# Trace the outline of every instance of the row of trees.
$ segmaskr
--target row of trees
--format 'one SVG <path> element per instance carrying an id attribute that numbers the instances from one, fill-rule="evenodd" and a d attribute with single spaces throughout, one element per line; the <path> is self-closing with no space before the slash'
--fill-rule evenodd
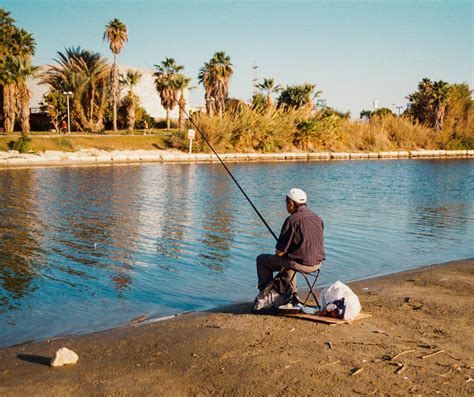
<path id="1" fill-rule="evenodd" d="M 27 79 L 35 74 L 37 68 L 31 65 L 31 59 L 35 52 L 36 44 L 32 35 L 23 29 L 19 28 L 15 25 L 15 21 L 10 15 L 10 13 L 0 8 L 0 102 L 3 113 L 4 128 L 6 132 L 13 132 L 16 119 L 20 119 L 22 133 L 26 134 L 30 131 L 29 116 L 29 101 L 31 96 L 27 86 Z"/>
<path id="2" fill-rule="evenodd" d="M 59 130 L 59 122 L 66 117 L 66 99 L 63 92 L 72 92 L 71 105 L 71 123 L 75 130 L 96 132 L 104 129 L 104 120 L 111 117 L 113 131 L 117 130 L 117 108 L 125 108 L 127 113 L 127 130 L 133 130 L 135 122 L 134 114 L 138 104 L 138 99 L 133 93 L 133 88 L 141 77 L 140 73 L 129 70 L 125 75 L 120 75 L 117 58 L 128 39 L 127 25 L 115 18 L 106 25 L 103 37 L 109 44 L 114 59 L 111 65 L 99 53 L 77 47 L 66 48 L 63 52 L 59 52 L 54 65 L 49 65 L 45 71 L 40 74 L 41 82 L 49 86 L 49 91 L 43 99 L 42 109 L 48 113 L 55 129 Z M 14 21 L 6 10 L 1 10 L 1 18 L 2 40 L 1 44 L 2 57 L 0 81 L 3 103 L 5 132 L 13 132 L 15 120 L 20 115 L 22 122 L 22 130 L 25 134 L 29 132 L 29 111 L 28 104 L 31 97 L 25 82 L 30 77 L 37 76 L 38 68 L 31 65 L 31 58 L 34 54 L 35 43 L 31 34 L 15 27 Z M 198 82 L 204 86 L 206 110 L 209 115 L 223 115 L 228 101 L 229 84 L 233 73 L 233 67 L 229 56 L 222 51 L 217 53 L 199 69 Z M 190 88 L 191 78 L 181 73 L 184 67 L 177 64 L 173 58 L 166 58 L 161 64 L 155 65 L 155 85 L 166 113 L 167 129 L 170 129 L 170 112 L 179 104 L 179 129 L 184 128 L 185 90 Z M 280 92 L 277 106 L 290 107 L 298 107 L 310 103 L 313 98 L 314 85 L 306 84 L 300 86 L 288 87 L 284 90 L 271 79 L 265 79 L 259 86 L 263 93 L 253 98 L 253 107 L 260 107 L 265 92 L 264 108 L 268 110 L 272 105 L 271 95 Z M 120 92 L 123 87 L 128 87 L 128 93 L 120 100 Z"/>
<path id="3" fill-rule="evenodd" d="M 77 47 L 66 48 L 63 52 L 59 52 L 54 65 L 50 65 L 40 75 L 42 83 L 49 85 L 49 91 L 43 98 L 42 109 L 48 113 L 55 129 L 59 130 L 59 122 L 66 117 L 66 99 L 63 92 L 72 92 L 71 105 L 71 123 L 75 130 L 96 132 L 104 129 L 104 120 L 111 116 L 113 130 L 117 131 L 117 110 L 119 106 L 127 110 L 127 130 L 133 130 L 135 122 L 135 111 L 139 100 L 133 93 L 133 88 L 141 77 L 140 73 L 129 70 L 125 75 L 120 75 L 117 63 L 117 58 L 128 39 L 127 25 L 115 18 L 106 25 L 103 37 L 109 44 L 114 59 L 111 65 L 99 53 Z M 35 42 L 31 34 L 16 27 L 9 13 L 2 9 L 0 13 L 2 37 L 1 45 L 0 84 L 2 93 L 5 132 L 13 132 L 16 117 L 21 117 L 22 130 L 26 135 L 29 131 L 29 103 L 30 95 L 26 83 L 27 79 L 38 75 L 38 68 L 31 65 L 31 59 L 34 54 Z M 198 82 L 204 86 L 206 110 L 209 115 L 217 115 L 221 118 L 226 109 L 230 80 L 233 74 L 233 67 L 229 56 L 222 51 L 217 53 L 199 69 Z M 181 73 L 184 67 L 177 64 L 173 58 L 166 58 L 161 64 L 155 65 L 155 85 L 166 113 L 167 129 L 170 129 L 170 113 L 178 103 L 180 109 L 179 114 L 179 129 L 184 128 L 185 90 L 190 88 L 191 78 Z M 307 84 L 283 89 L 271 79 L 265 79 L 259 86 L 262 93 L 253 98 L 253 106 L 259 108 L 265 92 L 264 107 L 267 111 L 273 106 L 271 95 L 280 92 L 278 107 L 298 107 L 311 103 L 315 85 Z M 128 93 L 120 100 L 120 93 L 122 87 L 128 87 Z"/>
<path id="4" fill-rule="evenodd" d="M 59 53 L 54 65 L 50 65 L 41 74 L 42 83 L 49 85 L 49 92 L 44 96 L 42 108 L 47 111 L 55 128 L 59 131 L 59 123 L 66 115 L 66 97 L 62 94 L 69 91 L 73 93 L 71 105 L 71 124 L 75 130 L 97 132 L 103 130 L 110 121 L 114 132 L 117 128 L 118 111 L 123 124 L 131 131 L 135 128 L 136 116 L 144 113 L 133 90 L 142 76 L 138 71 L 129 70 L 121 76 L 117 63 L 117 58 L 128 39 L 127 26 L 116 18 L 105 26 L 103 37 L 109 44 L 114 59 L 112 65 L 98 53 L 80 48 L 68 48 Z M 314 107 L 314 100 L 321 94 L 312 83 L 282 87 L 272 78 L 266 78 L 258 84 L 259 91 L 248 105 L 237 99 L 229 98 L 229 85 L 234 71 L 231 59 L 224 51 L 215 53 L 199 70 L 198 81 L 204 88 L 206 116 L 217 123 L 230 113 L 236 113 L 244 107 L 259 115 L 271 115 L 278 110 L 281 123 L 285 114 L 293 121 L 286 126 L 293 129 L 294 141 L 307 146 L 317 130 L 333 125 L 339 120 L 347 120 L 351 115 L 326 107 Z M 35 42 L 31 34 L 15 26 L 14 21 L 5 10 L 0 9 L 0 98 L 6 132 L 12 132 L 16 120 L 21 120 L 22 133 L 27 134 L 29 130 L 29 111 L 28 104 L 30 97 L 26 81 L 38 71 L 31 63 L 35 48 Z M 401 116 L 411 122 L 425 126 L 439 132 L 448 130 L 456 134 L 460 131 L 468 131 L 473 122 L 472 93 L 467 84 L 450 84 L 425 78 L 418 84 L 418 89 L 407 97 L 411 105 Z M 184 66 L 178 64 L 174 58 L 166 58 L 159 64 L 155 65 L 154 78 L 155 86 L 166 114 L 166 127 L 170 129 L 170 112 L 179 104 L 179 128 L 184 130 L 185 118 L 183 110 L 186 106 L 185 91 L 190 88 L 191 78 L 183 74 Z M 395 117 L 390 109 L 384 108 L 374 111 L 363 111 L 360 115 L 369 119 Z M 299 115 L 293 120 L 288 114 L 292 112 Z M 263 134 L 270 138 L 273 132 L 268 130 Z"/>

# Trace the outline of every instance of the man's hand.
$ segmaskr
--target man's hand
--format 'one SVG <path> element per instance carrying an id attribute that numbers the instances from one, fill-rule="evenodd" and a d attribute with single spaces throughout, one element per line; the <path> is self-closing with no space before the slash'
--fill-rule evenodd
<path id="1" fill-rule="evenodd" d="M 276 256 L 282 256 L 286 253 L 285 252 L 278 250 L 276 250 L 275 253 Z"/>

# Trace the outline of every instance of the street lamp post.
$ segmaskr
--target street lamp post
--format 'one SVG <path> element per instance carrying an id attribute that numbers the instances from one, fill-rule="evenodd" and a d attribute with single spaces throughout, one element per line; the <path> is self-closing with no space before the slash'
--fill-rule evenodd
<path id="1" fill-rule="evenodd" d="M 67 99 L 67 118 L 68 130 L 68 134 L 70 134 L 70 112 L 69 101 L 69 97 L 73 95 L 74 94 L 70 91 L 65 92 L 64 90 L 63 95 L 65 95 Z"/>

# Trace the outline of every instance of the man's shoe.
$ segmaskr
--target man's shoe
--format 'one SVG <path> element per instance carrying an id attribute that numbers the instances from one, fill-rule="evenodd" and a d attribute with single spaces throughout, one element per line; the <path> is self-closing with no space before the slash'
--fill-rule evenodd
<path id="1" fill-rule="evenodd" d="M 301 300 L 300 300 L 298 295 L 296 294 L 298 293 L 294 293 L 291 295 L 290 302 L 293 306 L 299 306 L 297 305 L 301 304 Z"/>

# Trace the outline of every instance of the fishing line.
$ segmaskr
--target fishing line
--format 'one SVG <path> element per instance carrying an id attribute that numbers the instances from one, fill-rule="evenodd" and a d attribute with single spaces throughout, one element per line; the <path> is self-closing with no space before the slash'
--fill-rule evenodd
<path id="1" fill-rule="evenodd" d="M 208 140 L 205 135 L 196 124 L 191 117 L 186 111 L 179 103 L 173 93 L 173 98 L 178 105 L 178 106 L 183 112 L 191 123 L 196 129 L 200 135 L 218 159 L 236 185 L 264 224 L 268 230 L 277 241 L 278 239 L 275 234 L 261 214 L 243 189 L 237 180 L 228 168 L 217 152 L 215 150 Z"/>

